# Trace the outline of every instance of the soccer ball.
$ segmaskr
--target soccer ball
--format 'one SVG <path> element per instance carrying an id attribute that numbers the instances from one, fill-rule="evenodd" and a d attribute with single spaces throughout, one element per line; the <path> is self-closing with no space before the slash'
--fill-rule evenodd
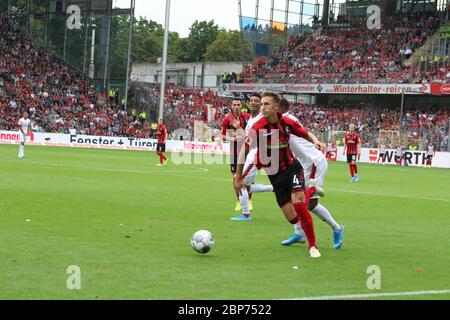
<path id="1" fill-rule="evenodd" d="M 198 231 L 192 236 L 191 243 L 192 248 L 199 253 L 204 254 L 210 251 L 213 247 L 215 243 L 215 240 L 211 232 L 210 232 L 206 230 L 202 230 Z"/>

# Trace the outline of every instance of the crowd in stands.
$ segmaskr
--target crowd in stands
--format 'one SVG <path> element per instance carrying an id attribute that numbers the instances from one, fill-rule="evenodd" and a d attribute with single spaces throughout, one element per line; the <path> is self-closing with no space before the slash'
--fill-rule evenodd
<path id="1" fill-rule="evenodd" d="M 244 76 L 242 72 L 238 74 L 234 72 L 230 73 L 228 72 L 226 72 L 222 74 L 222 83 L 226 83 L 224 84 L 231 83 L 244 83 Z"/>
<path id="2" fill-rule="evenodd" d="M 396 109 L 377 107 L 314 105 L 309 106 L 301 104 L 292 105 L 292 113 L 297 116 L 305 127 L 314 132 L 340 132 L 347 131 L 349 124 L 354 123 L 362 135 L 363 141 L 365 147 L 376 147 L 379 142 L 379 131 L 398 131 L 400 124 L 400 110 Z M 439 150 L 446 150 L 449 142 L 450 109 L 433 107 L 425 107 L 420 109 L 408 110 L 404 113 L 401 129 L 408 137 L 411 142 L 427 143 L 434 142 Z"/>
<path id="3" fill-rule="evenodd" d="M 320 34 L 304 39 L 292 36 L 288 45 L 275 52 L 270 57 L 256 59 L 254 64 L 245 69 L 246 82 L 256 81 L 286 83 L 411 83 L 419 80 L 420 74 L 418 69 L 403 66 L 403 62 L 411 57 L 413 53 L 425 43 L 427 39 L 435 33 L 441 23 L 438 14 L 413 14 L 403 17 L 385 17 L 380 30 L 369 30 L 366 26 L 357 27 L 337 28 L 331 27 L 323 29 Z M 345 21 L 346 17 L 341 17 L 340 22 Z"/>
<path id="4" fill-rule="evenodd" d="M 83 80 L 83 76 L 77 71 L 65 65 L 58 59 L 45 53 L 20 31 L 16 29 L 10 20 L 0 15 L 0 129 L 17 130 L 17 121 L 22 115 L 24 111 L 29 111 L 33 121 L 35 131 L 67 133 L 74 130 L 79 134 L 100 135 L 144 136 L 148 129 L 144 127 L 137 117 L 128 116 L 117 103 L 116 99 L 108 99 L 108 94 L 98 93 L 93 85 Z"/>
<path id="5" fill-rule="evenodd" d="M 419 83 L 432 84 L 446 84 L 450 83 L 450 64 L 446 65 L 442 64 L 440 65 L 436 63 L 437 64 L 430 64 L 427 72 L 420 73 L 417 79 L 418 84 Z"/>

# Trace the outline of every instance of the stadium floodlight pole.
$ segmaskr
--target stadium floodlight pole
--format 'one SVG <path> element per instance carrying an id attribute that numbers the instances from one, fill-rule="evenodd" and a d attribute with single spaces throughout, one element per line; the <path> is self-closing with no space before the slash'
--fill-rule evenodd
<path id="1" fill-rule="evenodd" d="M 96 30 L 96 26 L 94 23 L 92 26 L 91 46 L 90 62 L 89 69 L 89 77 L 93 79 L 95 76 L 95 46 Z"/>
<path id="2" fill-rule="evenodd" d="M 162 62 L 162 74 L 160 94 L 159 111 L 159 118 L 163 118 L 164 106 L 164 99 L 166 82 L 167 64 L 168 42 L 169 35 L 170 17 L 170 0 L 166 0 L 166 6 L 165 23 L 164 38 L 164 42 Z"/>
<path id="3" fill-rule="evenodd" d="M 402 88 L 401 99 L 401 108 L 400 112 L 399 129 L 400 140 L 401 142 L 402 134 L 402 124 L 404 108 L 404 106 L 405 90 L 406 89 Z"/>
<path id="4" fill-rule="evenodd" d="M 127 109 L 128 107 L 128 91 L 129 87 L 130 69 L 131 55 L 132 37 L 133 25 L 134 21 L 135 7 L 135 0 L 131 0 L 130 19 L 129 29 L 128 46 L 127 60 L 126 77 L 125 91 L 125 95 L 124 102 L 125 100 L 124 108 Z"/>

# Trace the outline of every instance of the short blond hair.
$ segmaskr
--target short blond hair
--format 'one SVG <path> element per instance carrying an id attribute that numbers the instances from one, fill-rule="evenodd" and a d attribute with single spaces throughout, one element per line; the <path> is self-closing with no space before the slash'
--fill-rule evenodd
<path id="1" fill-rule="evenodd" d="M 272 97 L 274 101 L 278 104 L 280 104 L 281 100 L 282 100 L 281 96 L 277 93 L 272 91 L 263 91 L 261 94 L 261 98 L 268 97 Z"/>

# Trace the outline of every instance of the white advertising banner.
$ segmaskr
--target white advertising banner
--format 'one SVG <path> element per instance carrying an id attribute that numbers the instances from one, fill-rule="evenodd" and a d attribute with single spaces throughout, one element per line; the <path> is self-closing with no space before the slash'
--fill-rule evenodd
<path id="1" fill-rule="evenodd" d="M 32 133 L 27 144 L 32 145 L 62 147 L 93 148 L 127 150 L 156 151 L 157 140 L 153 139 L 143 139 L 124 137 L 116 137 L 76 135 L 64 134 L 38 133 Z M 214 154 L 229 154 L 230 150 L 230 143 L 215 143 L 168 140 L 166 146 L 168 152 L 180 152 Z M 422 167 L 426 167 L 426 152 L 422 151 L 405 151 L 407 161 L 409 166 Z M 0 131 L 0 144 L 19 144 L 20 136 L 18 131 Z M 437 152 L 433 160 L 433 167 L 442 168 L 450 168 L 450 153 L 444 152 Z M 378 149 L 363 148 L 361 157 L 359 162 L 376 164 L 379 157 Z M 395 164 L 395 150 L 388 150 L 386 161 L 389 164 Z M 337 161 L 347 161 L 346 157 L 343 153 L 343 147 L 338 147 L 337 152 Z"/>
<path id="2" fill-rule="evenodd" d="M 409 166 L 420 167 L 425 167 L 427 158 L 425 151 L 408 151 L 408 150 L 404 152 Z M 363 147 L 361 157 L 358 162 L 365 163 L 369 163 L 376 164 L 378 160 L 379 156 L 379 149 L 372 149 L 364 148 Z M 450 153 L 444 152 L 436 152 L 436 153 L 433 159 L 433 167 L 440 168 L 450 168 Z M 389 164 L 395 165 L 395 158 L 396 150 L 387 150 L 386 163 Z M 343 153 L 344 150 L 343 147 L 338 147 L 337 161 L 347 161 L 346 157 Z"/>
<path id="3" fill-rule="evenodd" d="M 222 88 L 225 91 L 234 93 L 251 92 L 257 92 L 263 90 L 270 90 L 278 92 L 297 94 L 375 94 L 379 95 L 386 94 L 401 94 L 403 89 L 407 95 L 420 95 L 431 94 L 431 85 L 427 84 L 273 84 L 258 83 L 254 84 L 224 84 Z"/>
<path id="4" fill-rule="evenodd" d="M 28 138 L 28 145 L 54 146 L 65 147 L 92 148 L 108 149 L 131 150 L 152 151 L 156 150 L 157 143 L 157 139 L 142 139 L 127 137 L 86 136 L 86 135 L 55 134 L 49 133 L 33 133 Z M 188 141 L 180 141 L 168 140 L 166 146 L 167 152 L 187 152 L 202 153 L 225 154 L 229 154 L 229 144 L 221 143 L 208 143 Z M 0 131 L 0 144 L 18 144 L 20 139 L 19 132 L 7 131 Z"/>

